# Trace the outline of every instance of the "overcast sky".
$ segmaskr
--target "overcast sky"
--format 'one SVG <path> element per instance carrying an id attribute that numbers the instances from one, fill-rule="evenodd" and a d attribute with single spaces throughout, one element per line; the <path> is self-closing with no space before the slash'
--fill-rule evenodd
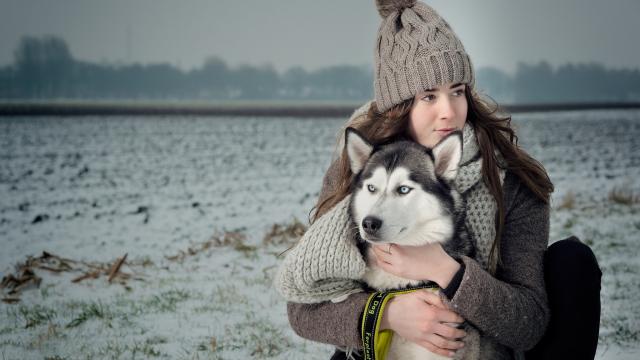
<path id="1" fill-rule="evenodd" d="M 98 62 L 167 62 L 185 69 L 199 67 L 208 56 L 217 55 L 233 66 L 242 63 L 256 65 L 270 63 L 279 71 L 298 64 L 310 69 L 337 64 L 371 64 L 375 37 L 380 20 L 372 0 L 130 0 L 0 0 L 0 66 L 13 63 L 13 52 L 21 36 L 58 35 L 66 40 L 75 58 Z M 640 22 L 640 0 L 434 0 L 428 2 L 452 25 L 471 57 L 475 67 L 494 66 L 506 71 L 513 71 L 518 61 L 535 62 L 546 60 L 555 65 L 571 62 L 600 62 L 609 67 L 640 67 L 640 47 L 637 38 Z"/>

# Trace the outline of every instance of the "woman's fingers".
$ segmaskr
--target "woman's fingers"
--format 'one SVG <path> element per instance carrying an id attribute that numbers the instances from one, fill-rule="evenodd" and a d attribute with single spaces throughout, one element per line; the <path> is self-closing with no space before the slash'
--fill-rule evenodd
<path id="1" fill-rule="evenodd" d="M 463 323 L 464 319 L 459 315 L 449 310 L 439 309 L 437 309 L 436 312 L 437 320 L 441 323 Z"/>
<path id="2" fill-rule="evenodd" d="M 385 263 L 389 263 L 390 259 L 390 255 L 387 251 L 388 245 L 374 245 L 373 248 L 375 254 L 377 259 L 381 262 Z"/>
<path id="3" fill-rule="evenodd" d="M 381 245 L 374 245 L 373 248 L 377 254 L 384 256 L 388 256 L 390 255 L 389 248 L 390 250 L 390 246 L 387 244 L 383 244 Z"/>
<path id="4" fill-rule="evenodd" d="M 439 335 L 444 338 L 453 340 L 456 339 L 460 339 L 464 338 L 467 334 L 464 330 L 458 329 L 445 324 L 438 324 L 434 329 L 434 333 Z"/>
<path id="5" fill-rule="evenodd" d="M 435 334 L 431 334 L 426 341 L 421 342 L 420 345 L 426 348 L 430 351 L 437 354 L 448 357 L 454 357 L 456 351 L 464 347 L 464 343 L 460 341 L 456 341 L 448 340 L 439 336 Z"/>
<path id="6" fill-rule="evenodd" d="M 439 355 L 452 358 L 455 356 L 455 352 L 451 350 L 444 349 L 437 346 L 428 341 L 424 341 L 418 344 L 419 345 L 425 348 L 431 352 Z"/>
<path id="7" fill-rule="evenodd" d="M 430 293 L 426 290 L 419 291 L 398 295 L 388 303 L 385 312 L 389 320 L 389 328 L 404 338 L 426 348 L 433 353 L 449 357 L 454 356 L 453 352 L 465 345 L 460 339 L 466 337 L 466 332 L 451 325 L 461 323 L 464 319 L 452 311 L 438 307 L 431 304 L 441 304 L 437 294 Z"/>
<path id="8" fill-rule="evenodd" d="M 461 341 L 449 340 L 442 337 L 436 334 L 432 334 L 428 336 L 427 341 L 438 347 L 442 349 L 451 351 L 455 351 L 463 347 L 464 347 L 464 343 Z"/>
<path id="9" fill-rule="evenodd" d="M 432 291 L 427 289 L 423 290 L 425 291 L 422 291 L 424 300 L 431 305 L 444 309 L 448 308 L 443 304 L 441 299 L 438 293 Z"/>
<path id="10" fill-rule="evenodd" d="M 442 323 L 461 323 L 465 321 L 461 316 L 450 310 L 443 304 L 438 294 L 432 292 L 428 290 L 420 291 L 421 295 L 420 294 L 421 298 L 427 303 L 437 308 L 435 312 L 435 317 L 436 315 L 438 321 Z"/>

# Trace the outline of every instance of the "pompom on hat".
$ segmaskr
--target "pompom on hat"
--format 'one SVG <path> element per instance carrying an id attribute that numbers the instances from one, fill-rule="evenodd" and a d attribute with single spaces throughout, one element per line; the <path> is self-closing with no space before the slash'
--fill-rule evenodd
<path id="1" fill-rule="evenodd" d="M 378 111 L 383 112 L 425 90 L 449 83 L 464 83 L 474 87 L 474 76 L 472 63 L 462 44 L 449 25 L 436 11 L 424 3 L 413 0 L 375 0 L 377 9 L 383 19 L 378 31 L 374 57 L 374 92 Z"/>
<path id="2" fill-rule="evenodd" d="M 403 9 L 412 7 L 416 4 L 417 0 L 396 0 L 390 1 L 380 0 L 376 0 L 376 5 L 379 12 L 382 18 L 385 18 L 395 11 L 402 11 Z"/>

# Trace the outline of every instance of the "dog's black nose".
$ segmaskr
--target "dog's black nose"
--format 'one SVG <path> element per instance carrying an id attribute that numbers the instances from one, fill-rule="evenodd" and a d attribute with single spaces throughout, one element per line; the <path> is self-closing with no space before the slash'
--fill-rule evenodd
<path id="1" fill-rule="evenodd" d="M 364 218 L 362 222 L 363 228 L 367 234 L 374 235 L 380 228 L 382 224 L 382 220 L 378 218 L 372 216 L 368 216 Z"/>

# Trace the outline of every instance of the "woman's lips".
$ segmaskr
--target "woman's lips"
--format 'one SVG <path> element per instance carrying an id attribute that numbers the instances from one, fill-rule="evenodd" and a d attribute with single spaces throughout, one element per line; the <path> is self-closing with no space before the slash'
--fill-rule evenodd
<path id="1" fill-rule="evenodd" d="M 445 135 L 455 130 L 455 128 L 447 128 L 443 129 L 437 129 L 436 131 L 441 134 L 444 135 Z"/>

